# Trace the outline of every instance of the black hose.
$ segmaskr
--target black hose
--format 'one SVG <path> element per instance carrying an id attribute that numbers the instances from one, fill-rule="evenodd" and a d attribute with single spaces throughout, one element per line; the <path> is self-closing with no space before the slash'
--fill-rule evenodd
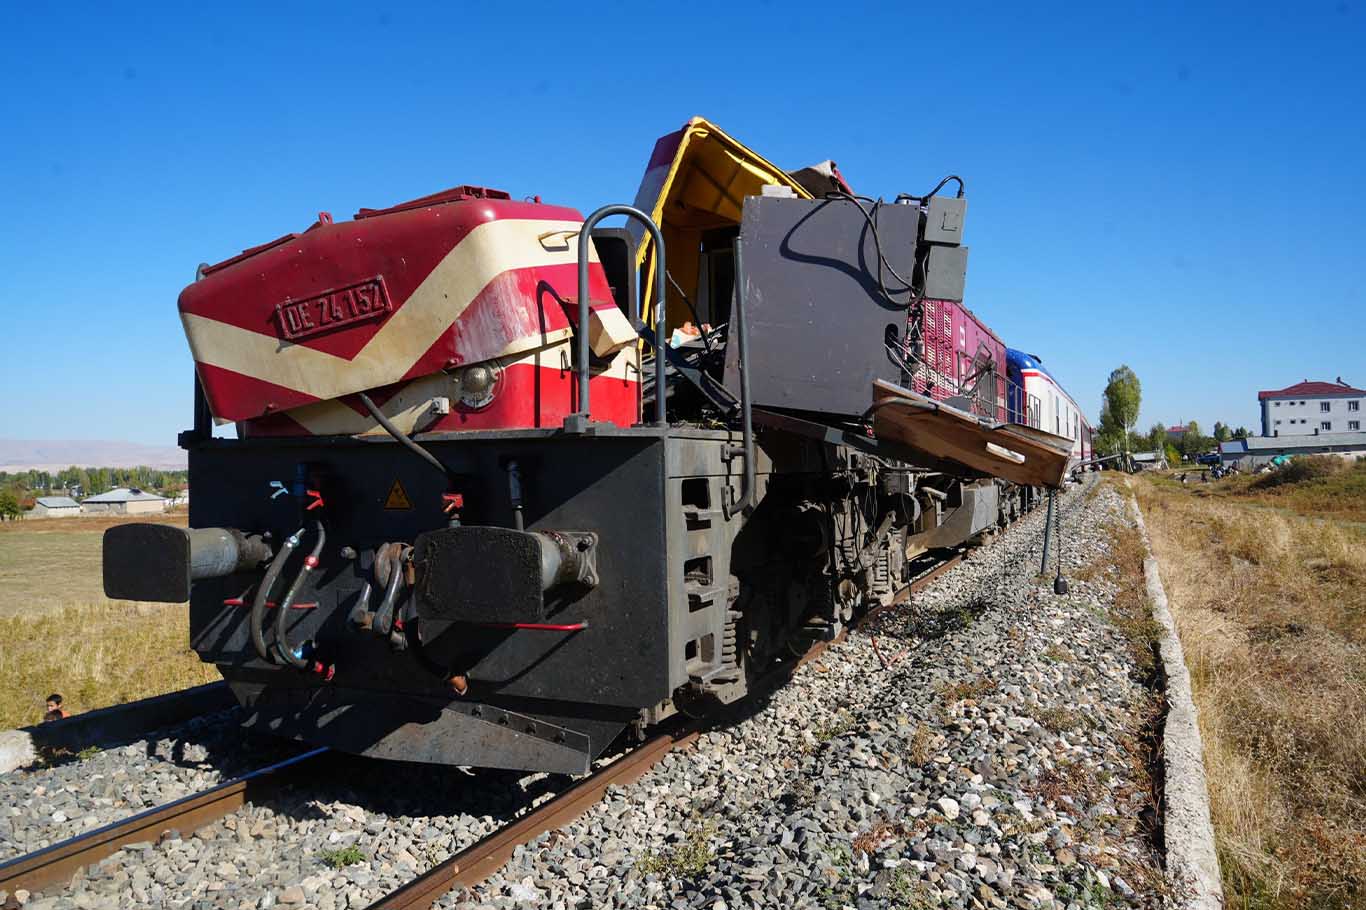
<path id="1" fill-rule="evenodd" d="M 265 642 L 263 627 L 266 607 L 270 593 L 289 556 L 301 541 L 305 529 L 301 528 L 286 540 L 270 564 L 253 600 L 250 617 L 250 629 L 253 645 L 259 657 L 268 663 L 276 663 Z"/>
<path id="2" fill-rule="evenodd" d="M 671 274 L 666 271 L 666 276 L 670 284 L 688 308 L 698 330 L 706 352 L 711 353 L 712 347 L 708 331 L 703 328 L 703 323 L 697 309 Z"/>
<path id="3" fill-rule="evenodd" d="M 880 198 L 872 203 L 872 215 L 865 209 L 859 197 L 839 191 L 833 191 L 826 194 L 826 199 L 847 201 L 854 205 L 863 217 L 871 232 L 874 244 L 878 268 L 875 276 L 880 290 L 888 303 L 894 307 L 909 310 L 918 304 L 923 298 L 923 292 L 915 289 L 912 283 L 898 272 L 887 260 L 883 252 L 876 220 L 877 211 L 884 203 Z M 913 297 L 905 303 L 900 303 L 893 299 L 892 292 L 887 288 L 882 271 L 884 267 Z"/>
<path id="4" fill-rule="evenodd" d="M 448 468 L 429 451 L 414 441 L 391 422 L 365 393 L 361 392 L 357 396 L 370 414 L 390 436 L 437 469 L 449 481 L 455 481 Z"/>
<path id="5" fill-rule="evenodd" d="M 274 625 L 276 650 L 284 662 L 299 669 L 306 669 L 310 664 L 301 654 L 295 654 L 288 641 L 288 634 L 286 626 L 289 611 L 305 581 L 318 564 L 318 558 L 325 544 L 326 534 L 322 521 L 315 521 L 316 540 L 314 546 L 294 580 L 283 600 L 278 604 Z"/>

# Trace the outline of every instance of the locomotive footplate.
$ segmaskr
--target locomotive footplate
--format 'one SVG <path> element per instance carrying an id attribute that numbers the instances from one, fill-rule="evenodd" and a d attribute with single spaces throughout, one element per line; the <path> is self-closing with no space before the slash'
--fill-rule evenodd
<path id="1" fill-rule="evenodd" d="M 245 728 L 294 738 L 376 758 L 512 769 L 535 767 L 552 773 L 585 774 L 594 755 L 623 729 L 625 721 L 596 718 L 545 718 L 473 701 L 453 701 L 396 693 L 384 693 L 340 687 L 306 688 L 235 682 L 231 686 L 245 709 Z"/>

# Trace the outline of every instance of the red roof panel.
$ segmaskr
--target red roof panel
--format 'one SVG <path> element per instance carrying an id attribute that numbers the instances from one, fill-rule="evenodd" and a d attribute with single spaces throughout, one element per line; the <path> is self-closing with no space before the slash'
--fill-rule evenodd
<path id="1" fill-rule="evenodd" d="M 1258 401 L 1274 398 L 1317 397 L 1328 395 L 1349 395 L 1354 394 L 1366 396 L 1366 390 L 1357 389 L 1346 385 L 1333 382 L 1305 381 L 1280 390 L 1264 390 L 1258 392 Z"/>

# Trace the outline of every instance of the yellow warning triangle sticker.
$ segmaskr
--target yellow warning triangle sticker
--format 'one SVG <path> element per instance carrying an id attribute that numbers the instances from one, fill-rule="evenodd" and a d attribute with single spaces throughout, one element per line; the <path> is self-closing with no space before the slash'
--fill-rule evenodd
<path id="1" fill-rule="evenodd" d="M 413 505 L 399 479 L 396 478 L 391 486 L 384 504 L 384 510 L 411 510 Z"/>

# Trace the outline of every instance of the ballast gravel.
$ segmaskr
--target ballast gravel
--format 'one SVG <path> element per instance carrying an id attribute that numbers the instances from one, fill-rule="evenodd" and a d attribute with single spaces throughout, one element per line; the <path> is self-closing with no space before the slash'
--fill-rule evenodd
<path id="1" fill-rule="evenodd" d="M 510 863 L 481 887 L 441 899 L 441 908 L 635 908 L 847 907 L 1082 908 L 1119 905 L 1155 907 L 1156 854 L 1145 820 L 1153 816 L 1141 741 L 1155 704 L 1108 612 L 1116 588 L 1103 571 L 1072 579 L 1069 595 L 1054 595 L 1049 577 L 1037 577 L 1044 514 L 1041 508 L 913 597 L 910 605 L 884 614 L 798 671 L 788 685 L 747 705 L 741 717 L 702 735 L 694 748 L 669 755 L 637 784 L 613 790 L 580 820 L 518 849 Z M 26 910 L 113 908 L 362 908 L 561 789 L 566 778 L 465 771 L 345 759 L 328 771 L 195 833 L 126 848 L 48 895 L 24 895 Z M 1060 498 L 1067 570 L 1107 560 L 1105 522 L 1130 520 L 1118 494 L 1092 480 Z M 31 814 L 32 806 L 53 813 L 30 778 L 23 808 L 0 833 L 26 851 L 55 832 Z M 61 782 L 79 803 L 100 783 L 84 772 Z M 123 788 L 134 792 L 150 770 L 131 764 Z M 178 784 L 159 785 L 149 802 L 162 803 Z M 180 796 L 206 784 L 189 780 Z"/>
<path id="2" fill-rule="evenodd" d="M 450 908 L 585 907 L 728 908 L 1032 908 L 1157 907 L 1157 855 L 1148 831 L 1153 807 L 1141 741 L 1154 712 L 1154 697 L 1135 667 L 1127 641 L 1107 616 L 1117 587 L 1101 572 L 1091 580 L 1071 579 L 1068 595 L 1054 595 L 1051 575 L 1037 578 L 1045 510 L 1040 509 L 913 598 L 912 605 L 835 645 L 741 722 L 706 733 L 692 751 L 673 753 L 636 785 L 615 791 L 577 822 L 521 848 L 503 871 L 472 892 L 446 897 L 438 906 Z M 1120 495 L 1092 478 L 1060 499 L 1066 569 L 1108 561 L 1107 522 L 1132 523 Z"/>
<path id="3" fill-rule="evenodd" d="M 274 739 L 247 736 L 239 727 L 236 709 L 201 717 L 158 731 L 145 739 L 82 757 L 65 756 L 54 761 L 0 775 L 0 861 L 30 852 L 140 812 L 198 792 L 300 751 L 300 746 Z"/>

